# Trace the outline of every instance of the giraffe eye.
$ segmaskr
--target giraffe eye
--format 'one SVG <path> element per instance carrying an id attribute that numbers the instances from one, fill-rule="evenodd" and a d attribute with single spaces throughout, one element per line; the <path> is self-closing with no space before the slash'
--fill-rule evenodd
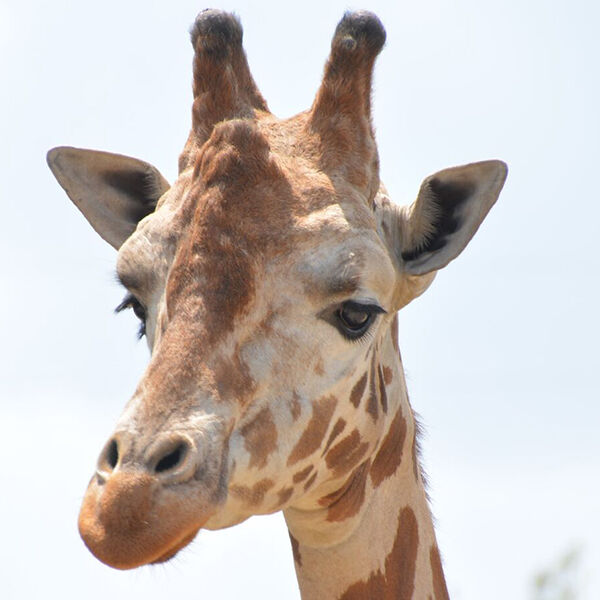
<path id="1" fill-rule="evenodd" d="M 141 338 L 146 334 L 146 310 L 139 300 L 132 294 L 127 294 L 121 303 L 116 307 L 115 312 L 119 312 L 131 308 L 136 316 L 140 321 L 140 327 L 138 331 L 138 337 Z"/>
<path id="2" fill-rule="evenodd" d="M 378 314 L 385 312 L 380 306 L 373 304 L 364 304 L 353 301 L 345 301 L 338 309 L 336 313 L 338 329 L 346 338 L 354 340 L 359 338 L 366 333 Z"/>

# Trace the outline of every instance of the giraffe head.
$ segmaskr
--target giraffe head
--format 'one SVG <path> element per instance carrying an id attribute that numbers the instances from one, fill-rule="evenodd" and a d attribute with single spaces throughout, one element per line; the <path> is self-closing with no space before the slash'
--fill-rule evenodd
<path id="1" fill-rule="evenodd" d="M 236 17 L 217 11 L 203 11 L 191 29 L 194 49 L 192 128 L 180 160 L 179 176 L 172 186 L 148 163 L 114 154 L 63 147 L 49 151 L 48 163 L 62 186 L 96 231 L 118 251 L 117 272 L 128 293 L 120 308 L 131 307 L 141 321 L 151 352 L 150 363 L 100 456 L 81 508 L 79 527 L 85 543 L 100 560 L 122 569 L 167 560 L 193 539 L 200 528 L 224 528 L 252 516 L 288 508 L 321 509 L 325 498 L 333 498 L 378 448 L 393 416 L 385 392 L 398 366 L 381 364 L 379 357 L 392 342 L 396 311 L 428 288 L 436 272 L 462 251 L 498 196 L 507 172 L 503 163 L 492 161 L 445 170 L 425 180 L 413 205 L 401 209 L 390 204 L 379 182 L 377 151 L 371 124 L 370 101 L 373 63 L 385 41 L 385 31 L 376 16 L 365 12 L 347 14 L 337 27 L 321 85 L 311 109 L 288 120 L 278 120 L 269 111 L 250 74 L 242 47 L 242 29 Z"/>

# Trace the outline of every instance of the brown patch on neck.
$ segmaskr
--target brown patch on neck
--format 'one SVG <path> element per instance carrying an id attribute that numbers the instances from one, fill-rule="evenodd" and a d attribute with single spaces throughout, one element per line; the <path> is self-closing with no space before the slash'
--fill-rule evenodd
<path id="1" fill-rule="evenodd" d="M 325 458 L 327 466 L 331 471 L 334 478 L 340 477 L 347 473 L 358 464 L 365 454 L 369 446 L 368 442 L 361 442 L 360 432 L 355 428 L 351 434 L 343 439 L 328 452 Z"/>
<path id="2" fill-rule="evenodd" d="M 351 393 L 350 398 L 351 403 L 357 408 L 358 408 L 364 392 L 366 386 L 367 380 L 367 373 L 365 373 L 357 382 L 354 386 Z"/>
<path id="3" fill-rule="evenodd" d="M 371 478 L 372 482 L 375 487 L 379 486 L 386 478 L 390 477 L 394 474 L 401 463 L 404 443 L 407 431 L 406 421 L 403 417 L 401 410 L 399 410 L 391 424 L 389 429 L 375 457 L 371 470 Z"/>
<path id="4" fill-rule="evenodd" d="M 293 420 L 296 421 L 299 417 L 301 413 L 301 405 L 299 397 L 297 393 L 298 392 L 294 392 L 292 398 L 290 402 L 290 410 Z"/>
<path id="5" fill-rule="evenodd" d="M 255 467 L 260 468 L 264 467 L 267 462 L 267 457 L 277 448 L 277 432 L 270 409 L 266 407 L 257 414 L 254 420 L 241 428 L 241 433 L 244 438 L 244 446 L 250 455 L 249 468 Z"/>
<path id="6" fill-rule="evenodd" d="M 344 429 L 346 425 L 346 421 L 342 418 L 338 419 L 333 428 L 323 451 L 322 456 L 325 454 L 335 439 L 341 434 Z"/>
<path id="7" fill-rule="evenodd" d="M 230 488 L 231 493 L 242 500 L 243 500 L 246 505 L 254 507 L 258 506 L 263 502 L 265 494 L 274 486 L 273 480 L 266 478 L 255 483 L 252 487 L 240 485 L 232 485 Z"/>
<path id="8" fill-rule="evenodd" d="M 430 550 L 430 560 L 432 576 L 432 583 L 435 596 L 435 600 L 449 600 L 449 596 L 446 584 L 439 552 L 437 545 L 433 545 Z"/>
<path id="9" fill-rule="evenodd" d="M 293 487 L 288 487 L 286 488 L 282 488 L 278 493 L 278 504 L 275 506 L 279 507 L 285 504 L 291 497 L 293 493 L 294 489 Z"/>
<path id="10" fill-rule="evenodd" d="M 304 490 L 305 492 L 312 486 L 316 479 L 318 473 L 316 470 L 304 485 Z"/>
<path id="11" fill-rule="evenodd" d="M 418 530 L 418 525 L 413 509 L 407 506 L 400 512 L 396 537 L 392 549 L 385 559 L 384 572 L 379 569 L 371 574 L 368 579 L 359 581 L 351 585 L 341 596 L 339 600 L 414 600 L 414 592 L 417 552 L 419 539 Z"/>
<path id="12" fill-rule="evenodd" d="M 328 508 L 326 520 L 330 522 L 342 521 L 351 517 L 357 514 L 364 502 L 367 477 L 369 471 L 370 461 L 368 460 L 359 466 L 340 489 L 320 499 L 319 502 L 322 506 L 327 506 Z"/>
<path id="13" fill-rule="evenodd" d="M 328 396 L 315 402 L 313 408 L 313 414 L 305 430 L 296 444 L 287 461 L 287 465 L 291 466 L 302 459 L 307 457 L 317 450 L 320 446 L 328 429 L 337 401 L 334 396 Z"/>
<path id="14" fill-rule="evenodd" d="M 376 380 L 378 376 L 378 366 L 376 361 L 377 357 L 377 353 L 373 347 L 370 373 L 369 377 L 370 389 L 366 411 L 370 414 L 374 421 L 376 421 L 378 416 L 378 393 Z"/>
<path id="15" fill-rule="evenodd" d="M 385 384 L 383 370 L 380 364 L 378 367 L 378 376 L 379 388 L 380 402 L 383 411 L 386 415 L 388 406 L 387 395 Z"/>
<path id="16" fill-rule="evenodd" d="M 295 483 L 299 483 L 305 480 L 314 468 L 313 465 L 309 465 L 309 466 L 299 472 L 295 473 L 293 477 L 293 482 Z"/>
<path id="17" fill-rule="evenodd" d="M 302 567 L 302 560 L 299 547 L 299 543 L 290 532 L 288 531 L 292 549 L 294 560 L 298 567 Z"/>

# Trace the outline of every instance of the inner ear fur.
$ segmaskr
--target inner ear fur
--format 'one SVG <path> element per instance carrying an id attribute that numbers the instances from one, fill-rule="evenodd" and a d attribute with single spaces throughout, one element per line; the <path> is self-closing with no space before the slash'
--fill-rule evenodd
<path id="1" fill-rule="evenodd" d="M 507 166 L 502 161 L 492 160 L 446 169 L 426 178 L 422 184 L 417 198 L 412 205 L 398 210 L 397 234 L 395 238 L 395 252 L 402 270 L 412 275 L 422 275 L 442 268 L 459 255 L 466 246 L 497 199 L 507 177 Z"/>
<path id="2" fill-rule="evenodd" d="M 59 147 L 48 151 L 47 162 L 52 172 L 69 197 L 101 237 L 117 250 L 136 228 L 139 221 L 155 210 L 158 199 L 170 188 L 169 184 L 156 168 L 146 162 L 130 157 L 100 151 L 65 147 Z"/>

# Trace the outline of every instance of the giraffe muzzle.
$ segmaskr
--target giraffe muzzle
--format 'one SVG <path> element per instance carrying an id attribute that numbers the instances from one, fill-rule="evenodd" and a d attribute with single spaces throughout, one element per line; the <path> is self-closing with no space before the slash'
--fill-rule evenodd
<path id="1" fill-rule="evenodd" d="M 78 524 L 81 537 L 88 548 L 99 560 L 114 568 L 127 569 L 168 560 L 191 541 L 206 521 L 218 509 L 217 494 L 205 481 L 203 476 L 209 469 L 194 441 L 187 434 L 171 433 L 158 436 L 142 449 L 136 449 L 135 437 L 121 431 L 112 437 L 101 452 L 95 474 L 89 484 L 81 507 Z"/>

